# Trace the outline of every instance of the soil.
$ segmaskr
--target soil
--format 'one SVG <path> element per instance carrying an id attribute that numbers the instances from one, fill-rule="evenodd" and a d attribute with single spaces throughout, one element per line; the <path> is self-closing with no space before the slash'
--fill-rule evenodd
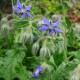
<path id="1" fill-rule="evenodd" d="M 8 15 L 12 13 L 12 5 L 11 0 L 0 0 L 0 21 L 2 17 Z"/>

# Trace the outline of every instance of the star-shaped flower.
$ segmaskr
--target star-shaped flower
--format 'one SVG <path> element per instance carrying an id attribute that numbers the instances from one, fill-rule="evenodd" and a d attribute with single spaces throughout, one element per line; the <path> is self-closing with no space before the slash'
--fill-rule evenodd
<path id="1" fill-rule="evenodd" d="M 27 16 L 31 17 L 30 10 L 31 6 L 25 6 L 21 4 L 19 0 L 17 0 L 16 6 L 14 6 L 13 10 L 18 14 L 22 13 L 21 14 L 23 15 L 21 16 L 23 19 Z"/>
<path id="2" fill-rule="evenodd" d="M 36 68 L 36 69 L 33 74 L 33 77 L 38 78 L 39 78 L 40 74 L 43 70 L 41 66 L 39 64 Z"/>
<path id="3" fill-rule="evenodd" d="M 49 31 L 50 36 L 51 35 L 55 32 L 57 33 L 61 33 L 62 32 L 58 27 L 60 20 L 59 22 L 59 18 L 56 22 L 53 23 L 49 21 L 48 20 L 48 19 L 44 17 L 43 19 L 44 23 L 45 24 L 41 24 L 43 25 L 38 29 L 41 31 Z"/>

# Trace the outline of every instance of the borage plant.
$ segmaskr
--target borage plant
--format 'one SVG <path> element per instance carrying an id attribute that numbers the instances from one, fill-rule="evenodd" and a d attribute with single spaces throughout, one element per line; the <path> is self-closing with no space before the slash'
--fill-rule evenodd
<path id="1" fill-rule="evenodd" d="M 77 31 L 72 29 L 71 24 L 68 18 L 65 18 L 64 21 L 58 16 L 60 15 L 53 15 L 51 20 L 51 18 L 39 15 L 35 15 L 33 14 L 34 12 L 30 9 L 34 6 L 27 6 L 21 3 L 20 0 L 17 0 L 15 6 L 13 6 L 14 17 L 15 18 L 10 21 L 11 22 L 13 21 L 11 28 L 6 20 L 7 19 L 0 21 L 2 22 L 1 27 L 1 35 L 4 33 L 8 33 L 3 36 L 2 36 L 4 40 L 5 38 L 6 43 L 4 47 L 3 45 L 0 49 L 5 52 L 1 52 L 1 54 L 4 53 L 6 54 L 0 56 L 0 76 L 1 80 L 2 78 L 6 80 L 17 80 L 15 79 L 24 80 L 79 80 L 80 71 L 79 73 L 78 70 L 80 69 L 80 65 L 78 65 L 79 64 L 80 64 L 79 52 L 80 52 L 79 50 L 77 51 L 70 52 L 66 49 L 70 46 L 68 41 L 70 37 L 71 33 L 69 33 L 70 31 L 66 28 L 68 24 L 71 28 L 69 29 L 74 31 L 73 32 Z M 8 27 L 5 26 L 3 22 L 6 21 L 6 25 L 8 25 Z M 68 23 L 69 21 L 70 25 Z M 7 30 L 7 31 L 5 30 L 6 28 Z M 65 21 L 66 19 L 66 23 Z M 77 68 L 77 64 L 78 66 Z M 11 30 L 8 30 L 9 29 Z M 9 45 L 6 45 L 7 44 Z M 5 49 L 2 49 L 3 48 Z M 76 70 L 75 68 L 76 67 Z"/>

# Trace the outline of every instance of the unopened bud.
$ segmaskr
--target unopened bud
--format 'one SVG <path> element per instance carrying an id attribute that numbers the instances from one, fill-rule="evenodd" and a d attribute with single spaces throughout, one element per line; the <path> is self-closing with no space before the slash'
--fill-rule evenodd
<path id="1" fill-rule="evenodd" d="M 45 23 L 41 20 L 38 22 L 38 27 L 39 27 L 43 26 L 41 25 Z"/>
<path id="2" fill-rule="evenodd" d="M 20 38 L 21 36 L 21 42 L 25 43 L 23 44 L 27 43 L 31 43 L 33 40 L 33 35 L 31 31 L 29 30 L 30 31 L 26 30 L 27 31 L 23 30 L 22 30 L 21 34 Z"/>
<path id="3" fill-rule="evenodd" d="M 41 65 L 42 69 L 43 67 L 43 72 L 46 71 L 51 72 L 53 69 L 53 67 L 45 62 L 44 61 Z"/>
<path id="4" fill-rule="evenodd" d="M 1 30 L 3 34 L 4 32 L 6 34 L 9 30 L 10 32 L 10 28 L 11 29 L 9 25 L 5 24 L 1 26 Z"/>
<path id="5" fill-rule="evenodd" d="M 75 69 L 72 76 L 71 75 L 71 80 L 80 80 L 80 63 Z"/>
<path id="6" fill-rule="evenodd" d="M 42 58 L 46 58 L 44 57 L 50 56 L 50 49 L 46 47 L 42 47 L 40 50 L 40 57 Z"/>
<path id="7" fill-rule="evenodd" d="M 59 19 L 58 15 L 53 15 L 52 17 L 52 21 L 53 23 L 57 21 Z"/>
<path id="8" fill-rule="evenodd" d="M 2 24 L 3 23 L 5 23 L 9 20 L 8 19 L 4 17 L 4 18 L 1 19 Z"/>
<path id="9" fill-rule="evenodd" d="M 39 43 L 35 42 L 37 43 L 33 44 L 32 51 L 33 56 L 34 55 L 37 54 L 37 53 L 39 49 Z"/>

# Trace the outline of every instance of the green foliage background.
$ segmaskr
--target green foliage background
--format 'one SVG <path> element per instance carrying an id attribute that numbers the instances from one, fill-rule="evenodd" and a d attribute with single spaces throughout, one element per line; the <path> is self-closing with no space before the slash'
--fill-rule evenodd
<path id="1" fill-rule="evenodd" d="M 25 0 L 20 0 L 26 5 L 30 5 L 32 6 L 31 11 L 32 16 L 34 16 L 34 18 L 32 20 L 29 18 L 24 19 L 24 20 L 20 18 L 20 15 L 11 14 L 15 17 L 11 20 L 7 20 L 10 15 L 6 17 L 3 17 L 0 23 L 0 80 L 2 79 L 9 80 L 19 80 L 17 79 L 24 80 L 71 80 L 71 76 L 73 72 L 73 70 L 78 66 L 76 65 L 80 64 L 80 31 L 77 31 L 78 28 L 80 28 L 80 24 L 78 24 L 75 28 L 75 24 L 73 22 L 72 24 L 70 20 L 68 17 L 67 12 L 71 6 L 75 5 L 71 2 L 69 2 L 65 0 L 46 0 L 48 1 L 42 0 L 26 0 L 26 3 Z M 51 20 L 51 16 L 54 14 L 58 14 L 61 18 L 60 17 L 60 21 L 61 19 L 59 27 L 63 32 L 63 34 L 52 36 L 54 37 L 45 36 L 47 40 L 46 45 L 47 49 L 51 50 L 50 51 L 51 56 L 48 56 L 45 58 L 40 57 L 40 50 L 45 42 L 45 41 L 44 37 L 42 40 L 41 36 L 45 33 L 40 32 L 38 28 L 38 21 L 42 20 L 43 16 L 44 16 Z M 40 75 L 39 79 L 33 78 L 32 75 L 38 64 L 39 66 L 39 64 L 45 69 Z M 39 49 L 36 55 L 34 56 L 33 57 L 32 51 L 33 45 L 38 41 L 36 40 L 40 39 L 39 45 Z M 29 39 L 25 38 L 24 37 L 24 33 L 25 31 L 27 35 L 25 36 L 29 35 Z M 15 6 L 16 0 L 13 1 L 13 2 Z M 24 29 L 27 27 L 27 30 Z M 32 21 L 34 22 L 31 22 Z"/>

